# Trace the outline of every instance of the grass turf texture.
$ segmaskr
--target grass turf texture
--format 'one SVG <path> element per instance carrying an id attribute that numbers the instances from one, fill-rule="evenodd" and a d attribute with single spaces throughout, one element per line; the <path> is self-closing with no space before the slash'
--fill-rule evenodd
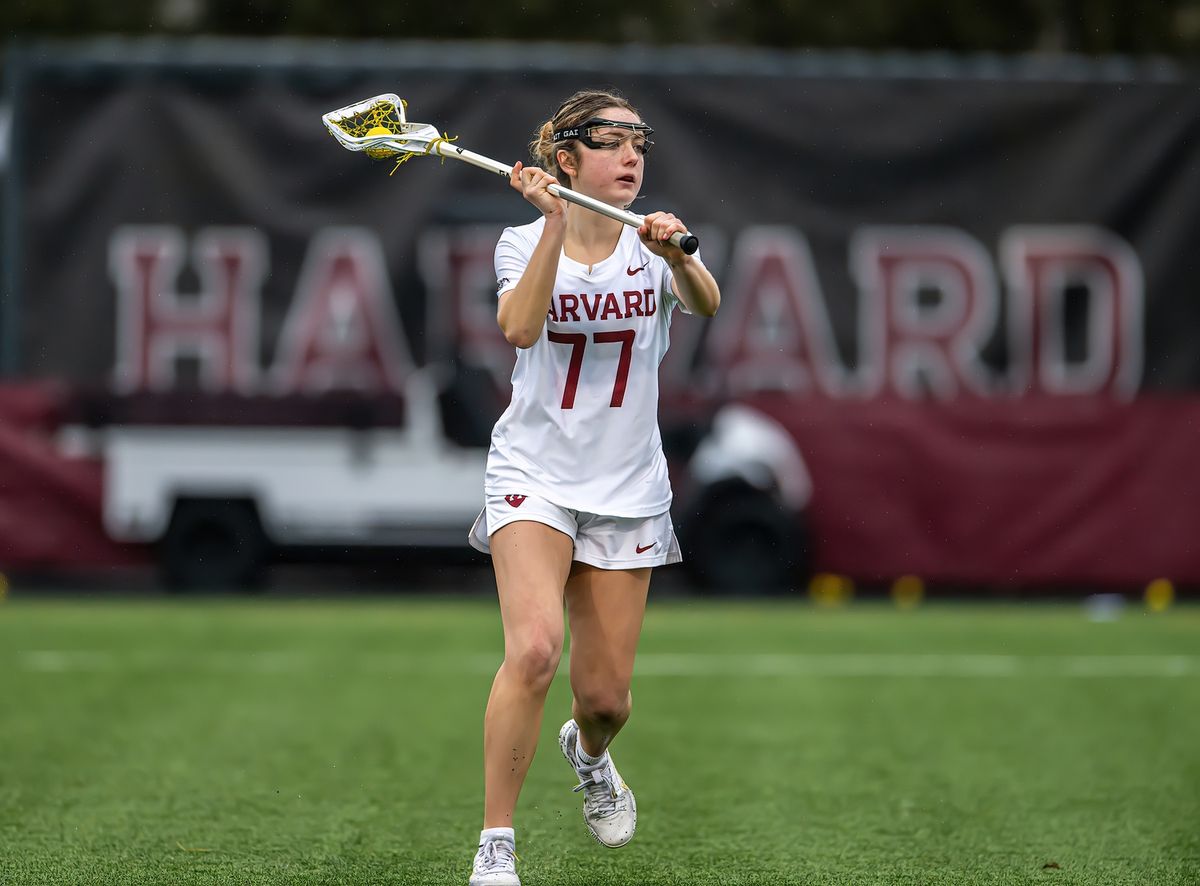
<path id="1" fill-rule="evenodd" d="M 1178 884 L 1200 883 L 1200 612 L 1186 607 L 1153 617 L 1134 609 L 1112 624 L 1088 622 L 1081 607 L 928 606 L 905 614 L 874 604 L 827 612 L 794 603 L 700 603 L 680 600 L 652 603 L 643 637 L 633 720 L 613 748 L 623 774 L 638 794 L 639 836 L 620 852 L 599 848 L 585 831 L 572 780 L 553 739 L 570 705 L 565 670 L 552 687 L 540 747 L 518 808 L 518 847 L 525 886 L 801 884 Z M 480 719 L 502 644 L 495 607 L 488 601 L 15 601 L 0 606 L 0 883 L 143 884 L 465 884 L 481 817 Z"/>

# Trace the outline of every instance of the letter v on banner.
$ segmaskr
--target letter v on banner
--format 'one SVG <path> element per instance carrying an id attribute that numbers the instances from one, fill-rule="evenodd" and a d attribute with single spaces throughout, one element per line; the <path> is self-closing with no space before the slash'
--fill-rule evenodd
<path id="1" fill-rule="evenodd" d="M 374 232 L 358 228 L 329 228 L 318 233 L 311 243 L 300 276 L 295 297 L 281 333 L 272 373 L 275 387 L 282 392 L 327 390 L 331 389 L 402 390 L 412 365 L 406 338 L 395 305 L 382 249 Z"/>
<path id="2" fill-rule="evenodd" d="M 837 395 L 847 388 L 847 373 L 839 357 L 809 244 L 801 233 L 787 227 L 761 226 L 745 229 L 733 247 L 728 285 L 723 286 L 722 308 L 712 323 L 712 331 L 705 346 L 706 363 L 716 378 L 723 378 L 733 392 L 758 389 L 780 389 Z"/>
<path id="3" fill-rule="evenodd" d="M 266 241 L 256 229 L 239 227 L 202 229 L 195 237 L 191 260 L 202 285 L 195 296 L 182 296 L 175 287 L 187 253 L 184 233 L 174 226 L 128 226 L 115 231 L 109 243 L 109 268 L 117 295 L 117 333 L 114 380 L 117 390 L 171 389 L 175 384 L 178 359 L 187 355 L 198 360 L 200 386 L 209 391 L 252 391 L 258 383 L 259 298 L 267 263 Z"/>

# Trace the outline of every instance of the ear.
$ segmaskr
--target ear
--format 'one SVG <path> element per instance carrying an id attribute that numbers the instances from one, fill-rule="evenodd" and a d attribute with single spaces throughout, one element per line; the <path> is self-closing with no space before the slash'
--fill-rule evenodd
<path id="1" fill-rule="evenodd" d="M 556 160 L 560 169 L 570 176 L 575 177 L 578 173 L 575 157 L 566 149 L 559 149 L 556 153 Z"/>

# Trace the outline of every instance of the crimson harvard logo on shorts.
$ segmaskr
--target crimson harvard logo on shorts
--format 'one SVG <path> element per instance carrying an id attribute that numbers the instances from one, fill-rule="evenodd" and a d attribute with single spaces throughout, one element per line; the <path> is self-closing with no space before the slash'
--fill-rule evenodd
<path id="1" fill-rule="evenodd" d="M 527 499 L 526 495 L 511 494 L 505 496 L 505 500 L 511 507 L 516 508 L 520 506 Z"/>

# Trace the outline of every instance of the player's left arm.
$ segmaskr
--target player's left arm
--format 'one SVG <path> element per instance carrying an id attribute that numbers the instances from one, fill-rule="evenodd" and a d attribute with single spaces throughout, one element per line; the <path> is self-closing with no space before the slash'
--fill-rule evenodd
<path id="1" fill-rule="evenodd" d="M 709 271 L 700 263 L 669 242 L 670 236 L 676 232 L 687 232 L 687 227 L 671 213 L 654 212 L 645 216 L 644 222 L 638 229 L 639 237 L 648 250 L 666 260 L 672 274 L 672 289 L 690 313 L 708 317 L 715 316 L 720 304 L 720 293 L 718 285 Z"/>

